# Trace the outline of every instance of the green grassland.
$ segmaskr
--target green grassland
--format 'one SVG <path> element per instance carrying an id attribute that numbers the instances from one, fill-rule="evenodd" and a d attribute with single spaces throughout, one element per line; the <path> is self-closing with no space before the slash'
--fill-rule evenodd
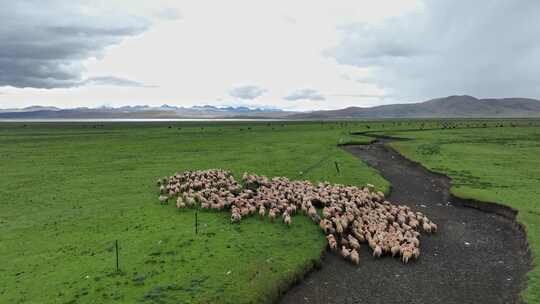
<path id="1" fill-rule="evenodd" d="M 194 231 L 195 210 L 177 210 L 171 205 L 158 204 L 155 178 L 188 169 L 221 168 L 231 170 L 237 178 L 246 171 L 264 175 L 359 185 L 370 183 L 387 192 L 389 184 L 372 169 L 340 149 L 336 145 L 369 143 L 371 138 L 349 132 L 375 131 L 415 139 L 391 144 L 407 157 L 421 162 L 431 169 L 450 175 L 454 182 L 453 192 L 460 196 L 504 203 L 520 210 L 519 219 L 527 228 L 533 253 L 540 251 L 540 189 L 540 129 L 538 120 L 422 120 L 397 120 L 372 122 L 254 123 L 144 123 L 0 124 L 0 303 L 248 303 L 272 302 L 292 281 L 316 264 L 326 241 L 317 226 L 302 216 L 294 217 L 292 227 L 251 218 L 231 226 L 227 212 L 199 211 L 199 234 Z M 531 303 L 540 302 L 540 272 L 536 269 L 529 273 L 529 282 L 525 297 Z M 121 270 L 116 272 L 114 240 L 119 240 Z M 336 173 L 335 162 L 339 165 L 340 173 Z"/>
<path id="2" fill-rule="evenodd" d="M 194 210 L 178 210 L 171 205 L 161 206 L 157 199 L 156 177 L 190 169 L 221 168 L 231 170 L 238 178 L 245 171 L 266 175 L 359 185 L 372 182 L 379 190 L 388 191 L 388 184 L 376 172 L 335 146 L 339 142 L 347 141 L 349 130 L 365 128 L 359 123 L 204 123 L 133 124 L 124 123 L 94 124 L 0 124 L 0 303 L 216 303 L 271 302 L 293 280 L 318 261 L 326 241 L 317 226 L 302 216 L 295 216 L 291 229 L 280 223 L 270 223 L 251 218 L 237 225 L 230 225 L 228 213 L 199 211 L 199 234 L 194 233 Z M 114 240 L 120 241 L 120 271 L 116 272 Z M 334 162 L 339 162 L 340 175 L 336 171 Z"/>
<path id="3" fill-rule="evenodd" d="M 406 157 L 420 162 L 432 170 L 449 175 L 453 180 L 453 186 L 451 190 L 457 196 L 505 204 L 519 210 L 518 220 L 526 226 L 529 242 L 536 257 L 540 256 L 540 128 L 527 121 L 516 122 L 516 127 L 511 127 L 507 121 L 506 127 L 500 127 L 469 129 L 450 129 L 415 132 L 403 132 L 391 131 L 384 134 L 414 139 L 410 141 L 401 141 L 390 144 Z M 524 299 L 529 303 L 540 303 L 540 269 L 536 267 L 529 273 L 528 287 L 524 294 Z"/>

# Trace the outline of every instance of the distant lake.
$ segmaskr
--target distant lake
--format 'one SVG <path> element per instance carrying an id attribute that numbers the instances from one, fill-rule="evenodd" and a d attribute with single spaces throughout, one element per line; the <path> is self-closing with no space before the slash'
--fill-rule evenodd
<path id="1" fill-rule="evenodd" d="M 282 119 L 239 119 L 213 118 L 204 118 L 182 119 L 101 119 L 97 118 L 79 119 L 72 119 L 68 118 L 64 119 L 58 118 L 52 118 L 50 119 L 0 119 L 0 122 L 229 122 L 233 122 L 270 121 L 285 121 Z"/>

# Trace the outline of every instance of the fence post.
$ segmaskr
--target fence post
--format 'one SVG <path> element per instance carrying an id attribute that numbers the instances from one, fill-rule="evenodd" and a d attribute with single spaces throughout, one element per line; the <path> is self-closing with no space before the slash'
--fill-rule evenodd
<path id="1" fill-rule="evenodd" d="M 118 272 L 119 270 L 119 259 L 118 244 L 118 240 L 115 241 L 116 255 L 116 268 Z"/>

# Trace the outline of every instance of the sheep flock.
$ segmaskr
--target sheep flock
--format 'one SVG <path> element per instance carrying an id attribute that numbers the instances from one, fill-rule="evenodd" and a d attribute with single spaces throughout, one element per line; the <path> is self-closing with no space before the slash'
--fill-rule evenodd
<path id="1" fill-rule="evenodd" d="M 258 214 L 263 221 L 266 216 L 272 222 L 279 219 L 287 225 L 292 225 L 292 216 L 297 213 L 301 213 L 309 217 L 320 226 L 325 235 L 330 249 L 339 251 L 342 256 L 355 264 L 360 263 L 359 250 L 362 243 L 367 243 L 375 257 L 386 255 L 398 256 L 405 263 L 420 256 L 420 229 L 429 234 L 437 231 L 437 225 L 421 212 L 413 212 L 408 206 L 396 205 L 386 201 L 383 192 L 375 191 L 373 185 L 368 185 L 362 188 L 328 183 L 324 182 L 314 185 L 308 181 L 291 181 L 283 176 L 270 179 L 264 176 L 243 173 L 243 185 L 237 182 L 230 172 L 219 169 L 197 171 L 188 171 L 156 180 L 160 190 L 159 202 L 164 203 L 175 199 L 177 208 L 197 208 L 218 210 L 231 209 L 231 222 L 236 223 L 247 217 Z M 322 210 L 319 215 L 317 208 Z"/>

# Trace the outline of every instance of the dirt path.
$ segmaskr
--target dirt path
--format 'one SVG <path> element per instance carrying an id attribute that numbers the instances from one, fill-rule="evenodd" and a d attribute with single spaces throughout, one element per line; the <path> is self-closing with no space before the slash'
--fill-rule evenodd
<path id="1" fill-rule="evenodd" d="M 529 257 L 523 243 L 523 236 L 511 220 L 498 215 L 471 208 L 454 206 L 459 202 L 449 196 L 450 179 L 430 172 L 423 167 L 406 159 L 393 150 L 384 146 L 385 140 L 380 140 L 374 144 L 363 146 L 350 146 L 343 148 L 375 168 L 392 184 L 389 201 L 405 204 L 425 213 L 438 224 L 440 231 L 434 235 L 421 235 L 421 258 L 410 265 L 405 265 L 391 257 L 376 259 L 371 257 L 366 245 L 362 248 L 360 266 L 354 266 L 334 253 L 328 253 L 324 260 L 322 268 L 312 273 L 283 296 L 280 303 L 430 303 L 468 303 L 505 304 L 519 302 L 518 294 L 523 289 L 529 265 Z"/>

